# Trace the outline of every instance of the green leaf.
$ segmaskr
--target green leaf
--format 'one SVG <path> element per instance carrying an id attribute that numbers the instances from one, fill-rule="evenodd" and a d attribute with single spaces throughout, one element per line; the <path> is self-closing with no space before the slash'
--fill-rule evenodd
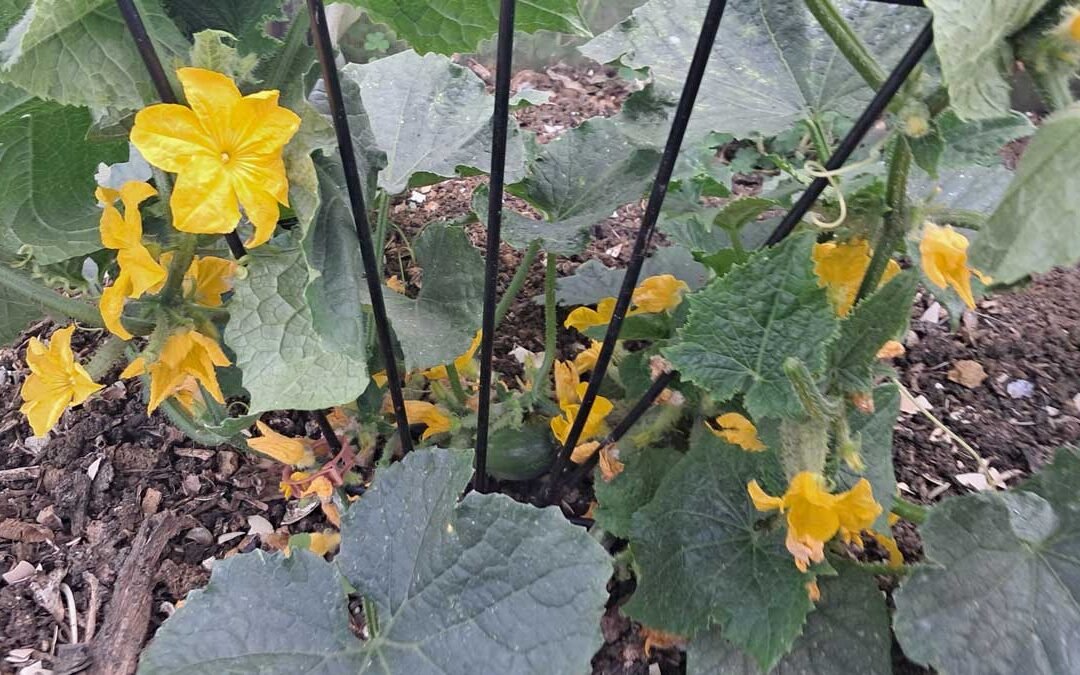
<path id="1" fill-rule="evenodd" d="M 1080 495 L 1075 488 L 1080 481 L 1080 455 L 1075 449 L 1060 449 L 1054 462 L 1031 481 L 1008 493 L 977 493 L 945 501 L 932 510 L 920 530 L 928 562 L 918 567 L 895 595 L 895 635 L 909 658 L 944 672 L 959 674 L 985 672 L 989 663 L 995 672 L 1045 674 L 1074 672 L 1080 660 L 1080 643 L 1075 638 L 1080 632 Z"/>
<path id="2" fill-rule="evenodd" d="M 919 138 L 909 138 L 908 142 L 916 165 L 932 176 L 937 176 L 940 163 L 946 148 L 945 141 L 936 129 Z"/>
<path id="3" fill-rule="evenodd" d="M 492 100 L 482 80 L 469 70 L 453 63 L 446 57 L 435 54 L 420 56 L 412 51 L 405 51 L 364 65 L 350 64 L 341 69 L 342 82 L 351 81 L 358 85 L 377 145 L 387 154 L 387 167 L 379 174 L 378 185 L 391 194 L 399 193 L 424 176 L 451 177 L 466 169 L 487 172 L 490 165 Z M 520 133 L 512 120 L 507 146 L 506 179 L 510 183 L 520 179 L 523 167 L 523 148 Z"/>
<path id="4" fill-rule="evenodd" d="M 884 597 L 872 576 L 853 572 L 819 581 L 822 598 L 807 619 L 804 629 L 791 650 L 768 672 L 774 675 L 892 675 L 890 620 Z M 719 630 L 713 630 L 690 642 L 687 651 L 687 675 L 694 675 L 762 675 L 764 671 L 747 655 L 724 639 Z"/>
<path id="5" fill-rule="evenodd" d="M 895 498 L 896 481 L 893 463 L 893 430 L 900 413 L 900 394 L 896 385 L 886 384 L 873 388 L 874 413 L 865 414 L 851 408 L 847 411 L 851 434 L 859 434 L 861 443 L 861 454 L 865 467 L 862 473 L 855 472 L 842 462 L 839 463 L 835 479 L 838 491 L 849 489 L 861 478 L 866 478 L 871 485 L 874 498 L 882 507 L 882 512 L 874 522 L 874 529 L 887 535 L 890 531 L 887 520 Z"/>
<path id="6" fill-rule="evenodd" d="M 848 394 L 869 392 L 873 384 L 871 368 L 877 361 L 877 353 L 886 341 L 899 337 L 906 329 L 919 278 L 912 270 L 900 274 L 857 305 L 841 323 L 839 336 L 830 346 L 828 356 L 828 374 L 833 384 L 841 393 Z"/>
<path id="7" fill-rule="evenodd" d="M 26 249 L 32 252 L 38 264 L 49 264 L 101 249 L 99 223 L 101 212 L 94 196 L 94 174 L 99 162 L 112 163 L 127 158 L 127 142 L 90 143 L 85 138 L 91 123 L 90 115 L 84 108 L 74 108 L 37 100 L 30 100 L 0 115 L 0 245 L 13 253 Z"/>
<path id="8" fill-rule="evenodd" d="M 339 565 L 351 584 L 377 607 L 380 631 L 366 644 L 361 672 L 404 673 L 572 673 L 585 672 L 596 649 L 603 643 L 598 624 L 607 598 L 606 585 L 612 570 L 609 556 L 584 530 L 567 523 L 557 508 L 541 509 L 515 502 L 505 495 L 472 493 L 457 501 L 472 473 L 472 452 L 436 449 L 411 453 L 401 462 L 380 471 L 372 488 L 343 518 Z"/>
<path id="9" fill-rule="evenodd" d="M 926 6 L 933 11 L 934 44 L 949 91 L 950 104 L 961 119 L 982 119 L 1000 117 L 1009 111 L 1010 78 L 1015 59 L 1007 38 L 1025 26 L 1049 0 L 926 0 Z"/>
<path id="10" fill-rule="evenodd" d="M 816 376 L 825 366 L 826 346 L 836 332 L 836 321 L 823 289 L 819 288 L 810 256 L 814 236 L 805 233 L 790 238 L 776 247 L 756 254 L 744 265 L 735 267 L 726 275 L 689 297 L 689 320 L 678 333 L 674 344 L 662 350 L 686 379 L 708 390 L 718 402 L 727 401 L 742 392 L 747 410 L 755 418 L 801 415 L 802 407 L 781 367 L 785 359 L 797 356 Z"/>
<path id="11" fill-rule="evenodd" d="M 729 133 L 744 139 L 755 134 L 774 135 L 787 130 L 798 121 L 833 111 L 855 118 L 873 94 L 813 18 L 801 0 L 750 0 L 727 5 L 687 134 L 686 144 L 692 148 L 711 131 Z M 632 17 L 581 47 L 583 54 L 605 64 L 620 58 L 629 68 L 649 68 L 659 92 L 673 99 L 679 96 L 707 4 L 706 0 L 653 0 L 635 11 Z M 841 5 L 841 12 L 887 70 L 897 61 L 926 17 L 921 11 L 862 0 Z"/>
<path id="12" fill-rule="evenodd" d="M 29 299 L 25 295 L 18 293 L 4 285 L 0 285 L 0 343 L 7 344 L 14 342 L 24 329 L 33 322 L 42 318 L 45 314 L 44 309 Z"/>
<path id="13" fill-rule="evenodd" d="M 15 85 L 39 97 L 70 105 L 134 109 L 159 100 L 132 38 L 126 29 L 114 0 L 8 0 L 17 2 L 18 10 L 0 12 L 0 81 Z M 185 60 L 189 45 L 155 0 L 136 0 L 136 5 L 163 64 Z"/>
<path id="14" fill-rule="evenodd" d="M 692 251 L 711 255 L 732 246 L 734 233 L 738 233 L 740 243 L 746 248 L 757 248 L 765 240 L 755 232 L 748 232 L 746 237 L 740 231 L 764 212 L 779 205 L 775 200 L 755 197 L 743 197 L 731 201 L 722 207 L 706 207 L 696 200 L 685 208 L 666 212 L 660 223 L 659 227 L 670 239 Z"/>
<path id="15" fill-rule="evenodd" d="M 799 572 L 784 545 L 784 527 L 761 529 L 755 525 L 764 515 L 756 511 L 747 493 L 747 482 L 757 479 L 768 492 L 782 491 L 783 477 L 775 453 L 749 453 L 721 441 L 697 423 L 688 454 L 667 474 L 650 503 L 634 515 L 630 545 L 639 569 L 637 590 L 624 608 L 627 614 L 648 626 L 690 637 L 716 624 L 730 640 L 768 669 L 791 647 L 812 607 L 805 585 L 813 576 Z"/>
<path id="16" fill-rule="evenodd" d="M 539 221 L 506 208 L 503 212 L 502 238 L 513 246 L 522 249 L 538 238 L 547 252 L 569 255 L 579 253 L 588 241 L 588 228 L 609 217 L 617 208 L 640 199 L 652 181 L 660 156 L 657 150 L 642 146 L 632 140 L 624 131 L 628 123 L 618 119 L 597 118 L 587 122 L 539 148 L 535 157 L 530 160 L 525 178 L 519 183 L 508 187 L 507 191 L 524 199 L 541 213 L 545 219 Z M 488 190 L 484 187 L 474 191 L 472 207 L 482 222 L 487 222 Z"/>
<path id="17" fill-rule="evenodd" d="M 458 52 L 474 52 L 479 44 L 497 32 L 499 3 L 488 0 L 347 0 L 352 4 L 363 7 L 375 22 L 385 24 L 420 53 L 435 52 L 448 55 Z M 527 33 L 543 30 L 586 36 L 590 34 L 578 9 L 578 0 L 534 0 L 517 5 L 514 30 Z"/>
<path id="18" fill-rule="evenodd" d="M 280 41 L 267 33 L 269 21 L 284 21 L 287 17 L 283 9 L 283 0 L 245 0 L 241 2 L 221 2 L 214 0 L 164 0 L 165 10 L 188 36 L 206 29 L 224 30 L 237 38 L 236 47 L 241 54 L 255 53 L 263 55 L 279 45 Z"/>
<path id="19" fill-rule="evenodd" d="M 225 330 L 224 341 L 236 354 L 235 364 L 243 371 L 243 385 L 251 394 L 250 412 L 255 413 L 273 409 L 293 409 L 310 410 L 331 407 L 353 399 L 366 389 L 368 381 L 366 361 L 331 345 L 317 333 L 304 291 L 308 283 L 308 269 L 299 248 L 276 249 L 271 244 L 249 252 L 245 276 L 236 281 L 234 295 L 228 305 L 230 319 Z"/>
<path id="20" fill-rule="evenodd" d="M 624 470 L 611 481 L 598 480 L 593 484 L 598 505 L 594 512 L 596 523 L 602 528 L 617 537 L 626 538 L 631 536 L 632 518 L 635 513 L 650 502 L 667 473 L 681 460 L 683 453 L 667 448 L 629 448 L 620 443 L 620 458 L 625 464 Z"/>
<path id="21" fill-rule="evenodd" d="M 556 280 L 556 297 L 559 305 L 585 305 L 594 304 L 603 298 L 617 296 L 626 270 L 619 268 L 609 268 L 596 259 L 590 259 L 578 267 L 574 274 Z M 709 280 L 709 271 L 694 259 L 686 249 L 679 246 L 660 247 L 644 262 L 640 276 L 642 280 L 655 275 L 670 274 L 683 281 L 693 290 L 701 288 Z"/>
<path id="22" fill-rule="evenodd" d="M 932 179 L 921 171 L 913 170 L 909 178 L 908 189 L 909 197 L 917 203 L 923 203 L 922 209 L 932 220 L 959 225 L 982 224 L 1000 202 L 1013 178 L 1013 172 L 1002 166 L 985 167 L 969 166 L 962 169 L 942 169 L 937 179 Z"/>
<path id="23" fill-rule="evenodd" d="M 942 158 L 942 166 L 955 168 L 972 165 L 991 167 L 1001 166 L 1001 148 L 1013 140 L 1029 136 L 1035 132 L 1035 128 L 1025 114 L 1014 112 L 1002 117 L 964 122 L 952 110 L 948 110 L 937 117 L 935 121 L 946 146 Z"/>
<path id="24" fill-rule="evenodd" d="M 1080 110 L 1070 109 L 1052 117 L 1044 123 L 1028 145 L 1018 167 L 1015 179 L 973 243 L 970 253 L 971 264 L 998 283 L 1012 283 L 1032 274 L 1044 272 L 1055 266 L 1068 266 L 1080 259 L 1080 234 L 1076 226 L 1080 216 L 1080 201 L 1074 198 L 1080 189 Z"/>

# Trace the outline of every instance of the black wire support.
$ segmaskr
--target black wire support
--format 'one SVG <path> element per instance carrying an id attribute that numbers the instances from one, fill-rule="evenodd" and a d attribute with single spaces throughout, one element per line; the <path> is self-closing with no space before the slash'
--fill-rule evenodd
<path id="1" fill-rule="evenodd" d="M 488 490 L 488 478 L 486 470 L 491 397 L 495 319 L 497 301 L 496 293 L 501 235 L 502 209 L 509 114 L 509 106 L 514 28 L 515 0 L 501 0 L 498 34 L 494 108 L 492 120 L 492 142 L 487 230 L 486 235 L 484 301 L 481 327 L 482 333 L 481 341 L 479 395 L 477 414 L 477 433 L 475 445 L 473 489 L 482 493 Z"/>
<path id="2" fill-rule="evenodd" d="M 329 420 L 326 412 L 322 410 L 312 411 L 322 434 L 326 441 L 331 451 L 332 455 L 336 456 L 342 449 L 341 441 Z"/>
<path id="3" fill-rule="evenodd" d="M 321 67 L 342 164 L 371 303 L 376 332 L 386 372 L 391 402 L 397 425 L 402 451 L 405 455 L 413 449 L 401 383 L 393 348 L 388 320 L 369 222 L 339 78 L 322 0 L 307 0 L 316 50 Z"/>
<path id="4" fill-rule="evenodd" d="M 548 495 L 567 465 L 597 396 L 611 359 L 623 321 L 628 311 L 633 291 L 638 282 L 643 264 L 669 184 L 718 29 L 726 4 L 726 0 L 710 0 L 698 39 L 692 60 L 658 169 L 635 241 L 633 250 L 604 340 L 579 409 L 563 446 L 560 450 L 552 471 L 552 479 L 548 484 Z"/>
<path id="5" fill-rule="evenodd" d="M 921 60 L 933 42 L 932 22 L 928 22 L 888 77 L 869 104 L 825 164 L 826 171 L 836 171 L 844 165 L 889 104 L 908 76 Z M 791 233 L 829 184 L 829 178 L 821 177 L 814 179 L 771 234 L 766 242 L 766 246 L 775 245 Z"/>

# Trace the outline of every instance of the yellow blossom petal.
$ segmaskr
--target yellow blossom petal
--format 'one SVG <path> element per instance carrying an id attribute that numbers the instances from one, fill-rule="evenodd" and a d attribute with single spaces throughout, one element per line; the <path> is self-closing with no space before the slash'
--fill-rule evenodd
<path id="1" fill-rule="evenodd" d="M 393 275 L 386 280 L 386 285 L 392 290 L 400 294 L 405 294 L 407 290 L 403 281 L 396 275 Z"/>
<path id="2" fill-rule="evenodd" d="M 480 345 L 482 336 L 482 332 L 477 330 L 467 350 L 459 356 L 453 361 L 456 370 L 458 371 L 459 375 L 467 372 Z M 449 379 L 448 371 L 445 365 L 441 365 L 422 371 L 422 375 L 429 380 L 434 380 Z"/>
<path id="3" fill-rule="evenodd" d="M 584 442 L 602 434 L 605 429 L 605 420 L 614 407 L 610 400 L 601 396 L 597 396 L 581 433 L 579 441 Z M 580 409 L 580 404 L 560 405 L 563 415 L 552 418 L 550 422 L 551 429 L 555 437 L 561 443 L 565 444 L 571 428 Z M 588 383 L 582 383 L 577 387 L 578 397 L 582 396 Z"/>
<path id="4" fill-rule="evenodd" d="M 432 436 L 442 433 L 447 433 L 451 431 L 451 420 L 448 413 L 440 407 L 428 402 L 423 401 L 407 400 L 405 406 L 407 415 L 411 424 L 424 424 L 426 428 L 421 438 L 425 440 Z"/>
<path id="5" fill-rule="evenodd" d="M 319 556 L 324 556 L 340 547 L 341 534 L 336 532 L 323 532 L 321 533 L 309 533 L 308 550 Z"/>
<path id="6" fill-rule="evenodd" d="M 324 476 L 317 476 L 300 492 L 300 497 L 315 495 L 319 497 L 321 501 L 325 501 L 331 499 L 333 494 L 333 486 L 329 479 Z"/>
<path id="7" fill-rule="evenodd" d="M 601 472 L 601 477 L 604 482 L 610 482 L 617 476 L 622 473 L 625 467 L 624 463 L 620 460 L 617 447 L 613 444 L 608 444 L 600 449 L 598 465 Z"/>
<path id="8" fill-rule="evenodd" d="M 388 377 L 385 370 L 383 370 L 371 374 L 371 378 L 376 384 L 380 389 L 386 386 L 388 382 Z"/>
<path id="9" fill-rule="evenodd" d="M 952 287 L 969 308 L 975 308 L 975 303 L 971 286 L 971 273 L 978 273 L 967 265 L 967 257 L 968 239 L 948 225 L 942 227 L 928 221 L 924 225 L 923 235 L 919 246 L 922 268 L 928 280 L 940 288 Z M 979 273 L 980 278 L 987 282 L 991 281 Z"/>
<path id="10" fill-rule="evenodd" d="M 663 312 L 676 308 L 682 301 L 683 294 L 690 289 L 687 284 L 670 274 L 651 276 L 641 282 L 633 292 L 632 303 L 640 312 L 655 313 Z"/>
<path id="11" fill-rule="evenodd" d="M 185 294 L 194 302 L 205 307 L 220 307 L 222 303 L 222 295 L 230 290 L 238 266 L 234 261 L 222 258 L 208 256 L 195 258 L 185 275 Z"/>
<path id="12" fill-rule="evenodd" d="M 607 325 L 611 320 L 616 302 L 616 298 L 604 298 L 598 302 L 596 309 L 585 307 L 578 307 L 569 314 L 564 322 L 564 326 L 568 328 L 574 328 L 582 332 L 593 326 Z"/>
<path id="13" fill-rule="evenodd" d="M 783 498 L 770 496 L 762 489 L 756 480 L 751 480 L 747 485 L 747 491 L 756 509 L 763 512 L 775 510 L 783 510 L 784 506 L 784 502 Z"/>
<path id="14" fill-rule="evenodd" d="M 852 308 L 860 285 L 870 263 L 872 252 L 868 243 L 862 239 L 855 239 L 843 243 L 829 242 L 814 245 L 812 259 L 819 286 L 824 288 L 838 316 L 846 316 Z M 901 271 L 897 262 L 890 259 L 882 276 L 881 284 L 886 283 Z"/>
<path id="15" fill-rule="evenodd" d="M 554 364 L 554 375 L 556 399 L 560 408 L 581 402 L 577 392 L 580 382 L 578 371 L 572 362 L 557 360 Z"/>
<path id="16" fill-rule="evenodd" d="M 598 441 L 590 441 L 577 445 L 574 449 L 571 456 L 571 461 L 576 464 L 583 464 L 590 459 L 595 452 L 599 449 L 600 445 Z"/>
<path id="17" fill-rule="evenodd" d="M 231 363 L 216 341 L 191 329 L 185 329 L 169 336 L 156 360 L 148 365 L 143 359 L 137 369 L 134 361 L 121 375 L 127 377 L 144 370 L 150 374 L 151 386 L 148 409 L 151 413 L 167 398 L 185 386 L 188 377 L 194 377 L 216 401 L 224 404 L 224 398 L 217 380 L 215 367 L 227 366 Z"/>
<path id="18" fill-rule="evenodd" d="M 876 358 L 885 360 L 899 357 L 904 355 L 905 351 L 903 344 L 895 340 L 889 340 L 880 348 L 876 355 Z"/>
<path id="19" fill-rule="evenodd" d="M 590 340 L 590 346 L 583 351 L 577 354 L 574 360 L 574 365 L 577 369 L 578 373 L 583 375 L 593 370 L 597 362 L 602 345 L 601 341 Z"/>
<path id="20" fill-rule="evenodd" d="M 214 155 L 213 142 L 191 109 L 180 104 L 156 104 L 143 109 L 136 114 L 129 140 L 149 163 L 166 171 L 177 173 L 185 169 L 193 157 L 210 157 Z"/>
<path id="21" fill-rule="evenodd" d="M 26 417 L 36 436 L 43 436 L 54 427 L 69 406 L 81 404 L 102 387 L 93 380 L 83 367 L 76 362 L 71 347 L 71 338 L 76 326 L 71 325 L 54 332 L 47 348 L 38 338 L 31 338 L 27 348 L 26 361 L 31 372 L 23 383 L 20 393 L 24 401 L 20 410 Z"/>
<path id="22" fill-rule="evenodd" d="M 806 582 L 805 586 L 809 599 L 814 603 L 818 602 L 821 598 L 821 592 L 815 579 L 810 581 Z"/>
<path id="23" fill-rule="evenodd" d="M 174 227 L 183 232 L 199 234 L 221 234 L 233 232 L 240 218 L 239 204 L 232 186 L 219 162 L 210 157 L 198 156 L 191 158 L 184 170 L 178 175 L 170 201 Z"/>
<path id="24" fill-rule="evenodd" d="M 292 466 L 303 467 L 311 466 L 314 462 L 314 457 L 309 442 L 305 443 L 307 439 L 291 438 L 278 433 L 262 422 L 256 420 L 256 426 L 262 436 L 248 439 L 248 444 L 258 452 L 268 456 L 281 463 Z"/>
<path id="25" fill-rule="evenodd" d="M 747 418 L 739 413 L 731 412 L 719 416 L 714 420 L 719 429 L 707 424 L 712 433 L 730 443 L 737 445 L 746 451 L 757 452 L 767 449 L 758 437 L 756 426 Z"/>
<path id="26" fill-rule="evenodd" d="M 122 272 L 113 284 L 103 289 L 99 301 L 99 310 L 106 328 L 112 333 L 123 340 L 130 340 L 133 336 L 122 324 L 121 317 L 127 297 L 131 294 L 130 277 Z"/>
<path id="27" fill-rule="evenodd" d="M 903 566 L 904 559 L 896 541 L 893 537 L 871 530 L 870 533 L 875 540 L 886 552 L 888 556 L 888 563 L 890 567 L 898 568 Z"/>

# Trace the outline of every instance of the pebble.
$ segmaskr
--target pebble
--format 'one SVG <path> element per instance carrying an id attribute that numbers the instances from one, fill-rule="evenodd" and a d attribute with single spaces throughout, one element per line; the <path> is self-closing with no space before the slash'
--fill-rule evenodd
<path id="1" fill-rule="evenodd" d="M 1014 399 L 1021 399 L 1030 397 L 1034 392 L 1034 385 L 1029 381 L 1021 379 L 1017 379 L 1008 383 L 1006 389 L 1009 396 Z"/>

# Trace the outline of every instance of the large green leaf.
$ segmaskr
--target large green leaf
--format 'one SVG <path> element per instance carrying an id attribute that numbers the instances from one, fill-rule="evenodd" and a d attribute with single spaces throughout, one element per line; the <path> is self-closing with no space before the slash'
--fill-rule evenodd
<path id="1" fill-rule="evenodd" d="M 227 2 L 216 0 L 164 0 L 165 9 L 176 21 L 179 27 L 190 35 L 205 29 L 214 29 L 229 32 L 237 38 L 237 49 L 243 54 L 254 53 L 262 55 L 279 44 L 278 40 L 267 33 L 268 23 L 273 20 L 284 20 L 286 16 L 283 8 L 284 0 L 250 0 Z"/>
<path id="2" fill-rule="evenodd" d="M 620 454 L 626 468 L 609 482 L 601 479 L 594 483 L 595 494 L 598 504 L 594 512 L 596 523 L 605 530 L 618 537 L 628 538 L 631 534 L 632 516 L 641 508 L 650 502 L 667 472 L 678 463 L 683 453 L 667 448 L 646 448 L 620 448 Z"/>
<path id="3" fill-rule="evenodd" d="M 583 305 L 594 304 L 603 298 L 617 296 L 625 274 L 625 269 L 608 267 L 593 257 L 577 268 L 574 274 L 556 280 L 556 298 L 559 305 Z M 680 246 L 660 247 L 644 261 L 640 277 L 642 280 L 655 275 L 670 274 L 687 284 L 692 291 L 703 287 L 709 278 L 709 270 L 694 259 L 690 252 Z M 542 302 L 542 297 L 537 300 Z"/>
<path id="4" fill-rule="evenodd" d="M 985 672 L 1051 674 L 1076 672 L 1080 659 L 1080 521 L 1080 454 L 1074 449 L 1060 449 L 1054 462 L 1032 481 L 1011 492 L 974 494 L 946 501 L 932 511 L 920 530 L 928 562 L 918 568 L 896 593 L 895 634 L 908 657 L 942 672 L 960 674 Z"/>
<path id="5" fill-rule="evenodd" d="M 697 635 L 716 623 L 731 642 L 743 649 L 767 669 L 789 650 L 812 607 L 805 585 L 813 576 L 799 572 L 784 545 L 784 528 L 763 529 L 756 526 L 763 515 L 754 508 L 747 493 L 747 482 L 756 478 L 768 492 L 782 491 L 783 477 L 775 453 L 749 453 L 721 441 L 697 423 L 691 442 L 691 450 L 667 474 L 650 503 L 634 515 L 630 543 L 639 572 L 637 589 L 625 609 L 628 615 L 651 627 L 687 636 Z"/>
<path id="6" fill-rule="evenodd" d="M 937 117 L 935 121 L 945 146 L 940 165 L 947 167 L 962 167 L 970 165 L 976 165 L 993 167 L 1001 164 L 1001 148 L 1011 141 L 1028 136 L 1035 132 L 1035 128 L 1025 114 L 1015 112 L 1005 116 L 982 120 L 963 121 L 951 109 Z"/>
<path id="7" fill-rule="evenodd" d="M 30 323 L 39 319 L 45 315 L 45 310 L 26 296 L 0 283 L 0 343 L 7 344 L 13 342 Z M 7 273 L 6 269 L 0 272 Z"/>
<path id="8" fill-rule="evenodd" d="M 1013 50 L 1005 39 L 1025 26 L 1049 0 L 926 0 L 926 4 L 933 12 L 934 43 L 949 90 L 951 106 L 962 119 L 981 119 L 998 117 L 1009 111 L 1010 75 L 1014 61 Z"/>
<path id="9" fill-rule="evenodd" d="M 584 673 L 595 650 L 602 644 L 599 623 L 607 596 L 606 583 L 611 574 L 611 562 L 604 550 L 581 529 L 568 524 L 556 508 L 536 509 L 499 494 L 483 495 L 473 492 L 457 502 L 472 473 L 472 453 L 440 449 L 415 452 L 379 474 L 373 488 L 342 520 L 343 545 L 338 563 L 349 582 L 378 608 L 379 632 L 366 646 L 364 672 L 401 673 Z"/>
<path id="10" fill-rule="evenodd" d="M 330 407 L 354 399 L 367 387 L 368 376 L 365 359 L 344 351 L 323 339 L 314 329 L 312 313 L 304 292 L 308 282 L 309 272 L 299 248 L 280 249 L 268 244 L 250 252 L 245 275 L 236 281 L 235 294 L 229 303 L 230 318 L 224 337 L 226 343 L 236 354 L 236 364 L 243 372 L 243 385 L 251 394 L 251 412 L 260 412 L 273 409 L 295 409 L 310 410 Z"/>
<path id="11" fill-rule="evenodd" d="M 126 29 L 114 0 L 9 0 L 10 10 L 0 11 L 0 80 L 20 87 L 37 96 L 71 105 L 134 109 L 158 99 L 132 37 Z M 162 61 L 167 64 L 186 57 L 189 45 L 155 0 L 136 0 L 136 5 Z"/>
<path id="12" fill-rule="evenodd" d="M 508 192 L 523 198 L 544 215 L 540 221 L 507 209 L 503 211 L 502 238 L 515 247 L 524 247 L 538 238 L 548 252 L 562 254 L 577 254 L 588 241 L 588 228 L 611 215 L 617 208 L 640 199 L 650 184 L 660 157 L 658 150 L 635 143 L 623 130 L 631 123 L 619 119 L 598 118 L 588 121 L 538 149 L 536 156 L 530 160 L 524 181 L 508 187 Z M 473 208 L 483 222 L 487 221 L 487 188 L 481 188 L 474 193 Z"/>
<path id="13" fill-rule="evenodd" d="M 99 162 L 112 163 L 126 159 L 128 147 L 124 142 L 90 143 L 85 138 L 91 123 L 90 114 L 85 110 L 32 99 L 0 115 L 0 244 L 12 253 L 27 248 L 40 264 L 49 264 L 100 249 L 99 222 L 101 211 L 96 205 L 94 173 Z"/>
<path id="14" fill-rule="evenodd" d="M 943 222 L 955 222 L 949 217 L 961 217 L 960 225 L 972 222 L 982 223 L 997 208 L 1013 179 L 1014 173 L 1002 165 L 988 167 L 978 166 L 941 170 L 937 179 L 933 179 L 920 170 L 914 169 L 909 177 L 908 190 L 910 199 L 925 205 L 924 211 L 931 219 Z"/>
<path id="15" fill-rule="evenodd" d="M 1012 283 L 1028 275 L 1046 271 L 1057 265 L 1071 265 L 1080 259 L 1080 201 L 1075 198 L 1080 190 L 1080 110 L 1071 109 L 1056 115 L 1045 122 L 1030 142 L 1020 162 L 1015 178 L 998 207 L 986 223 L 973 243 L 971 251 L 971 264 L 1000 283 Z"/>
<path id="16" fill-rule="evenodd" d="M 796 122 L 831 110 L 855 117 L 873 95 L 813 18 L 801 0 L 748 0 L 727 5 L 687 134 L 687 146 L 694 145 L 712 130 L 746 138 L 755 133 L 773 135 L 787 130 Z M 621 58 L 623 63 L 634 68 L 648 67 L 660 92 L 676 99 L 683 85 L 707 4 L 705 0 L 653 0 L 635 11 L 632 17 L 581 47 L 583 54 L 604 63 Z M 926 13 L 916 9 L 891 7 L 868 0 L 844 2 L 839 9 L 886 68 L 891 67 L 907 47 L 918 27 L 925 22 Z"/>
<path id="17" fill-rule="evenodd" d="M 673 345 L 666 348 L 664 353 L 688 380 L 708 390 L 717 401 L 727 401 L 742 392 L 747 410 L 755 418 L 802 415 L 801 405 L 782 368 L 785 358 L 800 358 L 814 374 L 820 373 L 825 365 L 826 347 L 836 331 L 836 321 L 823 289 L 819 288 L 810 255 L 814 237 L 809 232 L 790 238 L 775 248 L 759 252 L 744 265 L 734 267 L 728 274 L 689 297 L 689 318 Z"/>
<path id="18" fill-rule="evenodd" d="M 822 597 L 815 609 L 809 616 L 803 630 L 791 650 L 768 672 L 774 675 L 886 675 L 892 674 L 890 623 L 885 600 L 873 577 L 854 572 L 819 581 Z M 713 630 L 690 642 L 687 651 L 687 675 L 760 675 L 764 672 L 755 661 L 723 638 L 720 630 Z"/>
<path id="19" fill-rule="evenodd" d="M 859 479 L 866 478 L 871 485 L 874 498 L 882 507 L 882 512 L 874 523 L 874 529 L 886 535 L 889 531 L 888 518 L 895 498 L 896 481 L 893 463 L 893 431 L 900 412 L 900 393 L 896 385 L 886 384 L 873 388 L 874 413 L 864 414 L 853 408 L 849 408 L 847 413 L 851 434 L 859 437 L 861 445 L 861 455 L 865 468 L 860 472 L 853 471 L 847 464 L 840 462 L 835 478 L 838 490 L 845 490 L 854 486 Z"/>
<path id="20" fill-rule="evenodd" d="M 471 71 L 453 63 L 446 57 L 436 54 L 421 56 L 412 51 L 405 51 L 364 65 L 350 64 L 341 70 L 343 82 L 351 81 L 357 84 L 378 146 L 387 153 L 387 166 L 379 175 L 378 186 L 395 194 L 407 189 L 411 180 L 431 182 L 431 176 L 450 177 L 462 170 L 488 171 L 490 165 L 492 98 L 486 91 L 484 83 Z M 522 136 L 512 121 L 507 145 L 506 180 L 511 183 L 521 178 L 523 163 Z"/>
<path id="21" fill-rule="evenodd" d="M 499 4 L 496 0 L 346 0 L 365 9 L 375 21 L 389 26 L 398 37 L 406 41 L 419 52 L 437 52 L 448 55 L 457 52 L 474 52 L 479 44 L 497 32 Z M 531 0 L 517 4 L 514 27 L 517 31 L 530 33 L 540 30 L 545 30 L 586 36 L 590 34 L 579 11 L 577 0 Z"/>

